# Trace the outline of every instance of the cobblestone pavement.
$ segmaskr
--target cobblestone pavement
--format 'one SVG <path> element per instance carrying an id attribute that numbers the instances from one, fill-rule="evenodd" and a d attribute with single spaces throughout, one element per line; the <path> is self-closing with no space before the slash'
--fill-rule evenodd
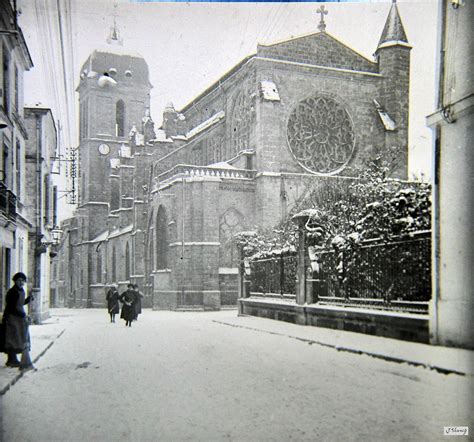
<path id="1" fill-rule="evenodd" d="M 294 339 L 299 330 L 306 335 L 308 328 L 257 318 L 237 318 L 236 310 L 212 313 L 196 312 L 146 312 L 128 329 L 121 320 L 111 325 L 104 310 L 59 310 L 52 313 L 65 331 L 36 363 L 38 371 L 25 373 L 0 399 L 2 434 L 4 441 L 71 441 L 80 440 L 103 441 L 291 441 L 429 441 L 444 440 L 443 426 L 460 425 L 473 427 L 472 406 L 473 377 L 469 375 L 443 374 L 423 367 L 397 363 L 314 344 L 310 339 Z M 338 339 L 351 337 L 334 331 Z M 380 339 L 380 347 L 392 340 Z"/>

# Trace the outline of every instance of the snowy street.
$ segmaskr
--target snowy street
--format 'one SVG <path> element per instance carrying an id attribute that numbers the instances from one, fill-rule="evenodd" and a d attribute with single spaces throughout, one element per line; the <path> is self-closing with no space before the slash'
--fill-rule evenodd
<path id="1" fill-rule="evenodd" d="M 341 441 L 444 440 L 443 425 L 473 425 L 472 417 L 468 416 L 468 392 L 472 390 L 472 376 L 446 375 L 424 368 L 395 363 L 314 345 L 285 336 L 257 330 L 258 324 L 282 327 L 281 323 L 260 318 L 251 318 L 254 329 L 225 325 L 226 321 L 235 321 L 237 310 L 208 313 L 200 312 L 154 312 L 146 309 L 131 328 L 125 327 L 124 321 L 117 319 L 115 324 L 110 323 L 105 310 L 52 310 L 66 330 L 36 364 L 38 371 L 25 374 L 5 395 L 1 396 L 3 441 L 93 440 L 100 441 L 157 440 L 162 441 L 225 441 L 229 440 L 262 441 Z"/>

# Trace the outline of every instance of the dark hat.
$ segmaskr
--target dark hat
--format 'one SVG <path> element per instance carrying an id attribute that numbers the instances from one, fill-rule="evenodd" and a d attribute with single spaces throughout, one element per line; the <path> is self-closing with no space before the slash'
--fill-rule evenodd
<path id="1" fill-rule="evenodd" d="M 15 282 L 19 279 L 21 278 L 25 280 L 26 282 L 27 280 L 27 278 L 25 274 L 21 272 L 16 273 L 13 277 L 12 280 Z"/>
<path id="2" fill-rule="evenodd" d="M 128 287 L 132 287 L 133 289 L 133 284 L 132 283 L 128 283 L 127 286 Z"/>

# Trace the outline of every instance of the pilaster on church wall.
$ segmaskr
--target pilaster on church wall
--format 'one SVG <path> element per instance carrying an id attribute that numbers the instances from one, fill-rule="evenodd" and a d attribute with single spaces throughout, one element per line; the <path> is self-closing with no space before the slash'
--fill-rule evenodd
<path id="1" fill-rule="evenodd" d="M 133 275 L 140 275 L 144 277 L 145 273 L 145 236 L 143 231 L 139 230 L 140 231 L 133 231 L 131 237 L 133 254 L 132 252 L 133 257 L 132 262 L 132 271 Z"/>
<path id="2" fill-rule="evenodd" d="M 107 222 L 109 211 L 109 207 L 107 203 L 93 204 L 95 203 L 90 203 L 83 207 L 85 213 L 82 217 L 81 221 L 84 228 L 84 233 L 82 241 L 86 241 L 91 240 L 95 238 L 107 229 Z"/>

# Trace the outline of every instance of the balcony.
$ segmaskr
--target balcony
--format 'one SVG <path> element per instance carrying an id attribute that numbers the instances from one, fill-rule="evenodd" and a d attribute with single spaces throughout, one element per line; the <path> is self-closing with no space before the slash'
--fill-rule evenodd
<path id="1" fill-rule="evenodd" d="M 6 187 L 4 183 L 0 182 L 0 213 L 10 220 L 15 221 L 17 213 L 16 210 L 16 198 L 15 194 Z"/>
<path id="2" fill-rule="evenodd" d="M 152 190 L 156 190 L 161 186 L 168 184 L 172 181 L 183 178 L 202 177 L 214 177 L 223 179 L 240 180 L 252 180 L 255 178 L 257 171 L 244 169 L 239 169 L 232 167 L 200 166 L 178 164 L 169 170 L 153 178 L 153 185 Z"/>

